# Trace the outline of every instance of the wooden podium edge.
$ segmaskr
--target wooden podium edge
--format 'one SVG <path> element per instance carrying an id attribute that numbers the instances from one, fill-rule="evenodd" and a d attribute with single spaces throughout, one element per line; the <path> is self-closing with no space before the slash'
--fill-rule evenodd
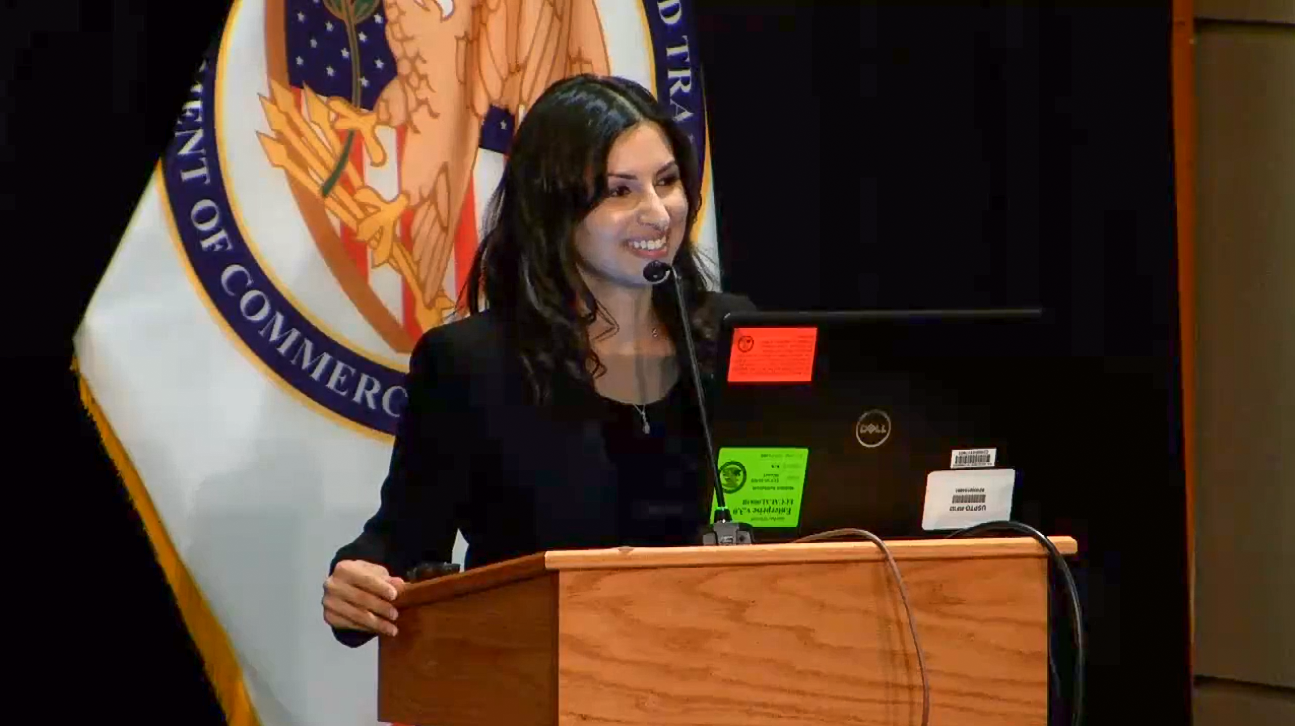
<path id="1" fill-rule="evenodd" d="M 549 570 L 546 564 L 546 553 L 542 552 L 484 566 L 460 573 L 445 576 L 407 586 L 393 603 L 398 609 L 445 600 L 545 575 Z"/>
<path id="2" fill-rule="evenodd" d="M 884 560 L 884 554 L 876 545 L 865 541 L 845 542 L 791 543 L 724 547 L 708 546 L 662 548 L 642 548 L 624 547 L 608 549 L 551 551 L 544 554 L 547 570 L 568 570 L 793 564 Z M 1038 542 L 1028 537 L 1012 538 L 925 539 L 886 541 L 895 561 L 956 558 L 973 559 L 1046 556 L 1046 552 Z M 1077 542 L 1071 537 L 1048 537 L 1064 556 L 1077 553 Z"/>
<path id="3" fill-rule="evenodd" d="M 885 556 L 874 544 L 864 541 L 729 546 L 651 547 L 624 547 L 584 550 L 556 550 L 525 556 L 408 586 L 394 603 L 398 609 L 445 600 L 564 570 L 593 570 L 822 563 L 881 561 Z M 1046 557 L 1046 550 L 1030 537 L 1003 538 L 931 539 L 888 541 L 887 545 L 896 561 L 911 561 L 954 558 L 971 559 Z M 1077 541 L 1068 536 L 1051 536 L 1050 540 L 1063 555 L 1074 555 L 1078 552 Z"/>

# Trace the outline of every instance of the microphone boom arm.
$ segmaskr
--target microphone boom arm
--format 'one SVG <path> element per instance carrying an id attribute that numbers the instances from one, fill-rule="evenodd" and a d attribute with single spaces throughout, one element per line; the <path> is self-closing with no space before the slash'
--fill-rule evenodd
<path id="1" fill-rule="evenodd" d="M 691 322 L 683 304 L 684 298 L 678 275 L 671 274 L 675 290 L 694 388 L 700 415 L 703 422 L 703 431 L 711 482 L 716 496 L 717 508 L 714 522 L 732 522 L 731 515 L 727 509 L 723 489 L 718 478 L 717 453 L 714 448 L 698 365 L 698 361 L 691 332 Z"/>
<path id="2" fill-rule="evenodd" d="M 701 537 L 703 545 L 737 545 L 754 543 L 754 531 L 750 524 L 734 521 L 727 507 L 722 486 L 719 480 L 716 452 L 713 443 L 695 346 L 691 332 L 691 322 L 681 284 L 673 265 L 660 261 L 649 262 L 643 272 L 644 278 L 653 285 L 663 282 L 667 276 L 673 277 L 674 291 L 682 326 L 686 350 L 702 426 L 711 481 L 715 495 L 716 509 L 713 522 L 702 528 Z"/>

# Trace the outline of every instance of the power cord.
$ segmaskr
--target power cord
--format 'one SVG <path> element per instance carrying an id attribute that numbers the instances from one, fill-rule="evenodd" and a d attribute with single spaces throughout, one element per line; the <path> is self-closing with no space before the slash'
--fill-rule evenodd
<path id="1" fill-rule="evenodd" d="M 1071 709 L 1071 725 L 1078 726 L 1082 721 L 1082 712 L 1084 688 L 1084 668 L 1086 648 L 1083 626 L 1082 608 L 1073 576 L 1066 560 L 1050 539 L 1034 528 L 1019 522 L 1000 520 L 977 525 L 951 533 L 946 538 L 970 537 L 988 532 L 1012 532 L 1029 536 L 1039 542 L 1048 552 L 1053 563 L 1062 574 L 1070 603 L 1070 617 L 1074 639 L 1075 654 Z M 1053 677 L 1058 676 L 1049 646 L 1049 663 Z"/>
<path id="2" fill-rule="evenodd" d="M 826 531 L 806 536 L 796 540 L 795 543 L 805 543 L 849 536 L 863 537 L 878 547 L 883 554 L 897 585 L 905 612 L 916 653 L 922 685 L 922 709 L 921 726 L 929 726 L 930 688 L 924 653 L 916 626 L 913 612 L 902 576 L 889 548 L 883 540 L 872 533 L 861 529 L 845 528 Z"/>

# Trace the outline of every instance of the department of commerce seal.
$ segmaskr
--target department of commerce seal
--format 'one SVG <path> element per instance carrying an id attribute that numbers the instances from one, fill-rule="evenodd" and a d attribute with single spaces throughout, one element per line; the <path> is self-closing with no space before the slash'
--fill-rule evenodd
<path id="1" fill-rule="evenodd" d="M 513 132 L 528 107 L 552 82 L 580 73 L 615 74 L 647 85 L 690 136 L 706 169 L 706 122 L 688 0 L 239 0 L 231 12 L 218 50 L 203 63 L 161 164 L 163 187 L 180 249 L 216 318 L 272 376 L 331 415 L 375 433 L 392 435 L 407 398 L 403 383 L 409 354 L 423 333 L 454 318 L 489 197 L 499 180 Z"/>

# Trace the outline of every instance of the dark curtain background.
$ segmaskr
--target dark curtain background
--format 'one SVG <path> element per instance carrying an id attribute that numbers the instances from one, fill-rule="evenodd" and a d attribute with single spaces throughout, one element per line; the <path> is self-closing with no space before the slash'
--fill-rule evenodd
<path id="1" fill-rule="evenodd" d="M 725 284 L 768 308 L 1045 306 L 1054 320 L 1049 344 L 1067 363 L 1055 373 L 1055 428 L 1072 456 L 1038 505 L 1037 517 L 1050 532 L 1076 535 L 1082 545 L 1077 566 L 1089 634 L 1088 723 L 1124 722 L 1133 703 L 1154 709 L 1157 724 L 1190 722 L 1185 525 L 1178 355 L 1168 1 L 1022 7 L 1020 3 L 795 3 L 790 0 L 705 0 L 695 5 L 710 113 Z M 21 693 L 45 718 L 129 718 L 134 723 L 221 723 L 198 661 L 139 525 L 79 406 L 69 368 L 72 332 L 160 153 L 203 49 L 218 35 L 228 3 L 50 2 L 7 4 L 2 76 L 3 200 L 10 265 L 5 277 L 7 342 L 3 350 L 8 452 L 8 623 L 17 647 L 10 662 L 43 690 Z"/>

